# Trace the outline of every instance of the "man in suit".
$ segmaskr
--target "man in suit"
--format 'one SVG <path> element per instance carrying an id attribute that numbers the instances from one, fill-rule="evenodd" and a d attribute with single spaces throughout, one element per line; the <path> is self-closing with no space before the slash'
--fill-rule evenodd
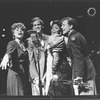
<path id="1" fill-rule="evenodd" d="M 29 66 L 30 79 L 32 91 L 32 95 L 34 96 L 35 95 L 44 95 L 44 91 L 43 93 L 44 90 L 42 86 L 43 82 L 42 83 L 42 79 L 44 75 L 45 71 L 46 55 L 46 48 L 48 40 L 48 37 L 50 37 L 42 32 L 44 25 L 43 21 L 38 17 L 34 17 L 36 18 L 33 18 L 31 23 L 33 27 L 32 26 L 32 30 L 27 31 L 30 35 L 30 37 L 26 39 L 25 43 L 27 44 L 27 48 L 29 56 L 30 65 Z"/>
<path id="2" fill-rule="evenodd" d="M 68 17 L 66 17 L 62 19 L 62 24 L 61 29 L 62 27 L 63 35 L 65 36 L 65 40 L 68 35 L 68 42 L 66 44 L 69 54 L 70 60 L 71 58 L 72 74 L 72 78 L 73 82 L 78 83 L 73 85 L 73 86 L 75 94 L 76 95 L 96 95 L 96 90 L 95 79 L 96 73 L 92 62 L 89 57 L 89 53 L 88 51 L 87 44 L 86 40 L 82 34 L 77 31 L 76 32 L 77 22 L 74 18 Z M 88 88 L 84 86 L 83 88 L 82 83 L 86 82 L 85 83 L 87 82 L 91 88 L 92 89 L 88 89 Z M 79 85 L 80 84 L 82 85 Z"/>

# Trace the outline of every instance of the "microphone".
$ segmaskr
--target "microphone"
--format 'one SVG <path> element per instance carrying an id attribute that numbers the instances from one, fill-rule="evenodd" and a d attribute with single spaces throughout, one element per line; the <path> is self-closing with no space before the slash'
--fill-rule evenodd
<path id="1" fill-rule="evenodd" d="M 36 31 L 32 30 L 28 30 L 27 32 L 30 36 L 32 40 L 33 41 L 37 41 L 37 37 L 38 33 Z"/>
<path id="2" fill-rule="evenodd" d="M 37 32 L 33 30 L 28 30 L 27 33 L 31 35 L 31 34 L 35 34 L 33 35 L 37 34 Z"/>

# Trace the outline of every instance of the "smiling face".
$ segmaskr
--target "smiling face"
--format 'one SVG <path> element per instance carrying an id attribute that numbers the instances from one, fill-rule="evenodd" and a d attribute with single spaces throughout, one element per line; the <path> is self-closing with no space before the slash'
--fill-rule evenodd
<path id="1" fill-rule="evenodd" d="M 38 33 L 42 31 L 42 26 L 40 22 L 41 21 L 36 20 L 38 21 L 34 21 L 33 24 L 33 30 L 37 32 Z"/>
<path id="2" fill-rule="evenodd" d="M 60 28 L 57 24 L 53 24 L 51 31 L 51 34 L 58 34 L 60 30 Z"/>
<path id="3" fill-rule="evenodd" d="M 21 27 L 16 27 L 13 31 L 13 35 L 14 37 L 19 39 L 23 38 L 24 34 L 24 32 Z"/>
<path id="4" fill-rule="evenodd" d="M 62 27 L 63 34 L 67 34 L 72 28 L 72 25 L 69 25 L 68 20 L 64 20 L 62 23 L 61 29 Z"/>

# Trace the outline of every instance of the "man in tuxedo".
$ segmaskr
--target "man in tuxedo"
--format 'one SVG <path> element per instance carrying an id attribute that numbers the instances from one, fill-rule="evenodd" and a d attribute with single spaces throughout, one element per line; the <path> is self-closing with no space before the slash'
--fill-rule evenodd
<path id="1" fill-rule="evenodd" d="M 26 46 L 28 51 L 30 64 L 29 67 L 30 79 L 32 91 L 32 95 L 34 96 L 35 95 L 44 95 L 44 88 L 42 87 L 43 81 L 42 83 L 42 79 L 45 73 L 46 65 L 45 67 L 46 59 L 46 48 L 48 40 L 48 37 L 50 37 L 42 32 L 44 25 L 43 21 L 38 17 L 34 17 L 36 18 L 33 18 L 31 23 L 33 27 L 32 26 L 32 30 L 30 30 L 26 31 L 30 34 L 30 37 L 26 39 L 25 44 L 27 44 Z"/>
<path id="2" fill-rule="evenodd" d="M 76 30 L 77 25 L 78 25 L 76 20 L 74 18 L 68 17 L 66 17 L 62 19 L 62 24 L 61 29 L 62 27 L 63 34 L 65 37 L 65 39 L 68 35 L 68 42 L 66 43 L 66 47 L 67 47 L 69 54 L 70 59 L 71 58 L 72 74 L 72 79 L 74 83 L 76 83 L 78 83 L 73 85 L 73 86 L 75 94 L 76 95 L 96 95 L 96 91 L 95 78 L 96 74 L 94 66 L 92 62 L 89 57 L 89 51 L 88 53 L 87 43 L 85 38 L 82 34 L 77 31 Z M 84 86 L 85 87 L 76 84 L 80 84 L 88 82 L 86 83 L 88 83 L 91 88 L 92 89 L 88 89 L 88 88 Z"/>

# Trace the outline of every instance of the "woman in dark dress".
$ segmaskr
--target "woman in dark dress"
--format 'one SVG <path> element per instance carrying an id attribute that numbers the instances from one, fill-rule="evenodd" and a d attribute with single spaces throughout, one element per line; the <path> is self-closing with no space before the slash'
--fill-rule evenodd
<path id="1" fill-rule="evenodd" d="M 50 72 L 50 66 L 52 70 L 51 71 L 52 75 L 51 78 L 51 82 L 50 80 L 46 80 L 48 84 L 48 81 L 50 81 L 50 83 L 48 91 L 48 95 L 57 96 L 64 96 L 73 95 L 73 89 L 71 85 L 63 84 L 63 80 L 71 80 L 71 68 L 67 60 L 67 52 L 64 40 L 64 38 L 61 33 L 60 22 L 59 20 L 56 20 L 52 22 L 51 27 L 52 27 L 51 32 L 51 36 L 49 38 L 48 48 L 47 49 L 49 50 L 47 61 L 47 73 L 48 71 L 47 78 Z M 52 57 L 51 59 L 50 57 L 50 53 L 49 55 L 50 52 Z M 50 60 L 50 59 L 52 60 L 52 64 Z M 48 79 L 50 79 L 49 77 Z M 47 93 L 47 90 L 46 91 Z"/>
<path id="2" fill-rule="evenodd" d="M 0 67 L 1 65 L 2 69 L 7 69 L 8 66 L 7 84 L 7 96 L 21 96 L 25 95 L 26 91 L 25 93 L 26 89 L 26 85 L 28 81 L 28 57 L 27 52 L 22 41 L 24 34 L 26 28 L 23 23 L 15 23 L 11 26 L 11 30 L 13 34 L 13 38 L 14 40 L 9 42 L 7 46 L 7 49 L 2 61 Z"/>

